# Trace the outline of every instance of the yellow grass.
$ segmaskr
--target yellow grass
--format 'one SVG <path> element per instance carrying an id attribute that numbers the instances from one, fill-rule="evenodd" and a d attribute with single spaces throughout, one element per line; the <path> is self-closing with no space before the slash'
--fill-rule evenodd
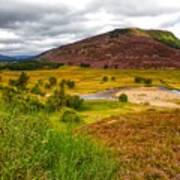
<path id="1" fill-rule="evenodd" d="M 76 87 L 70 92 L 75 93 L 87 93 L 94 92 L 110 88 L 118 87 L 137 86 L 143 86 L 138 84 L 134 83 L 134 77 L 139 76 L 140 76 L 153 79 L 153 85 L 156 86 L 167 86 L 173 88 L 179 88 L 180 90 L 180 71 L 178 70 L 119 70 L 107 69 L 109 70 L 99 69 L 84 68 L 76 67 L 65 67 L 67 66 L 54 70 L 45 70 L 31 71 L 27 71 L 27 72 L 30 77 L 30 85 L 34 84 L 37 80 L 41 79 L 45 82 L 47 81 L 50 76 L 52 76 L 56 77 L 59 81 L 62 79 L 70 79 L 75 81 L 76 83 Z M 21 72 L 9 71 L 1 71 L 0 75 L 2 78 L 2 84 L 6 84 L 10 78 L 11 79 L 18 77 Z M 111 79 L 107 82 L 102 84 L 102 77 L 107 76 Z M 113 75 L 116 79 L 116 81 L 112 81 L 111 78 Z"/>

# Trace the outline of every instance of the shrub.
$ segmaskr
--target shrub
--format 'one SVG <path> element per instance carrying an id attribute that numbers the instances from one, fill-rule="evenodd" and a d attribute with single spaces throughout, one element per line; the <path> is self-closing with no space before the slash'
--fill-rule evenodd
<path id="1" fill-rule="evenodd" d="M 104 76 L 102 79 L 102 82 L 107 82 L 109 80 L 108 76 Z"/>
<path id="2" fill-rule="evenodd" d="M 29 79 L 29 76 L 24 72 L 22 72 L 19 77 L 16 81 L 16 85 L 18 88 L 23 90 L 26 89 L 27 84 Z"/>
<path id="3" fill-rule="evenodd" d="M 16 80 L 12 79 L 9 79 L 8 84 L 10 86 L 15 86 L 16 84 Z"/>
<path id="4" fill-rule="evenodd" d="M 114 68 L 117 69 L 118 69 L 118 65 L 114 65 Z"/>
<path id="5" fill-rule="evenodd" d="M 30 95 L 25 92 L 25 93 L 14 88 L 8 87 L 7 87 L 3 89 L 3 99 L 5 103 L 6 107 L 7 105 L 9 109 L 17 110 L 15 111 L 20 112 L 21 112 L 25 113 L 34 111 L 38 111 L 45 107 L 44 106 L 39 100 L 36 96 L 34 96 Z"/>
<path id="6" fill-rule="evenodd" d="M 1 90 L 3 90 L 2 93 L 2 97 L 4 101 L 4 102 L 8 104 L 12 102 L 15 96 L 16 92 L 16 90 L 14 88 L 10 87 L 5 87 Z"/>
<path id="7" fill-rule="evenodd" d="M 125 94 L 121 94 L 119 97 L 119 101 L 122 102 L 128 102 L 128 96 Z"/>
<path id="8" fill-rule="evenodd" d="M 46 102 L 46 109 L 49 111 L 53 111 L 51 112 L 56 111 L 57 111 L 61 109 L 61 108 L 66 106 L 67 102 L 66 96 L 61 92 L 59 91 L 61 90 L 55 90 L 55 92 L 49 97 L 48 98 Z"/>
<path id="9" fill-rule="evenodd" d="M 71 89 L 75 87 L 75 82 L 71 80 L 67 80 L 66 83 L 66 85 L 69 86 L 67 87 Z"/>
<path id="10" fill-rule="evenodd" d="M 37 82 L 37 84 L 43 86 L 43 80 L 41 79 L 40 78 Z"/>
<path id="11" fill-rule="evenodd" d="M 67 106 L 74 109 L 80 109 L 81 106 L 82 108 L 83 102 L 83 98 L 82 100 L 79 96 L 75 95 L 76 96 L 68 96 L 67 99 Z"/>
<path id="12" fill-rule="evenodd" d="M 109 67 L 109 66 L 105 64 L 103 68 L 106 69 L 110 68 Z"/>
<path id="13" fill-rule="evenodd" d="M 83 103 L 83 99 L 82 99 L 78 96 L 74 96 L 66 95 L 64 91 L 62 89 L 60 90 L 56 90 L 53 95 L 48 98 L 46 103 L 46 107 L 48 111 L 55 111 L 59 110 L 64 107 L 69 107 L 75 109 L 80 109 L 82 107 Z"/>
<path id="14" fill-rule="evenodd" d="M 116 81 L 116 79 L 113 75 L 111 78 L 112 81 Z"/>
<path id="15" fill-rule="evenodd" d="M 66 108 L 61 111 L 63 111 L 61 117 L 60 116 L 60 121 L 67 123 L 77 123 L 81 122 L 81 119 L 77 112 L 72 109 L 68 109 Z"/>
<path id="16" fill-rule="evenodd" d="M 43 96 L 44 94 L 41 90 L 38 84 L 36 84 L 32 87 L 31 92 L 32 93 L 38 95 L 39 95 Z"/>
<path id="17" fill-rule="evenodd" d="M 44 88 L 46 89 L 50 89 L 51 87 L 49 83 L 45 83 Z"/>
<path id="18" fill-rule="evenodd" d="M 57 80 L 56 77 L 49 77 L 49 83 L 50 87 L 55 86 L 57 84 Z"/>
<path id="19" fill-rule="evenodd" d="M 62 80 L 59 85 L 59 89 L 56 89 L 53 94 L 54 95 L 52 95 L 48 98 L 46 103 L 46 107 L 48 111 L 56 111 L 62 108 L 63 107 L 67 106 L 67 95 L 65 93 L 65 85 L 66 81 L 64 80 Z"/>
<path id="20" fill-rule="evenodd" d="M 13 86 L 19 89 L 20 90 L 25 90 L 29 79 L 29 76 L 24 72 L 22 72 L 18 78 L 13 80 L 11 78 L 9 81 L 9 85 L 12 86 Z"/>
<path id="21" fill-rule="evenodd" d="M 134 82 L 137 83 L 144 83 L 146 85 L 151 85 L 152 83 L 152 79 L 148 78 L 139 77 L 135 77 Z"/>
<path id="22" fill-rule="evenodd" d="M 90 64 L 85 63 L 81 63 L 80 66 L 81 67 L 86 68 L 90 67 Z"/>
<path id="23" fill-rule="evenodd" d="M 137 83 L 143 83 L 144 82 L 144 78 L 140 77 L 135 77 L 134 82 Z"/>
<path id="24" fill-rule="evenodd" d="M 33 112 L 42 110 L 44 107 L 44 105 L 40 102 L 38 98 L 34 96 L 27 96 L 25 100 L 24 112 L 25 111 Z"/>
<path id="25" fill-rule="evenodd" d="M 152 85 L 152 79 L 146 79 L 145 78 L 144 83 L 148 86 Z"/>

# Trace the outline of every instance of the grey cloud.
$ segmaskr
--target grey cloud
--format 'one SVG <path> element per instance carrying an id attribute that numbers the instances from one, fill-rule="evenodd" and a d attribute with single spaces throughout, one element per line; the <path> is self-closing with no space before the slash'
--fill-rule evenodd
<path id="1" fill-rule="evenodd" d="M 56 7 L 42 6 L 38 6 L 35 4 L 27 4 L 27 2 L 21 2 L 14 0 L 15 1 L 5 0 L 7 1 L 2 1 L 0 5 L 0 27 L 2 28 L 13 27 L 16 23 L 31 22 L 38 21 L 46 15 L 57 12 L 60 14 L 65 15 L 69 8 L 63 5 Z"/>
<path id="2" fill-rule="evenodd" d="M 163 14 L 167 14 L 180 11 L 179 7 L 166 7 L 162 4 L 157 2 L 160 0 L 105 0 L 101 1 L 93 0 L 83 9 L 76 9 L 70 5 L 69 6 L 59 3 L 52 6 L 36 3 L 25 3 L 24 1 L 14 0 L 1 0 L 0 9 L 0 29 L 6 30 L 13 33 L 18 37 L 17 39 L 9 38 L 0 40 L 0 43 L 4 45 L 0 47 L 0 53 L 17 54 L 36 54 L 49 49 L 87 37 L 93 35 L 97 34 L 107 28 L 111 29 L 127 27 L 134 25 L 128 18 L 135 17 L 140 17 L 153 16 L 155 18 Z M 112 19 L 104 24 L 100 22 L 98 24 L 96 18 L 91 18 L 86 15 L 93 15 L 102 11 L 112 16 Z M 162 27 L 171 26 L 179 20 L 179 16 L 175 21 L 167 21 L 166 25 L 163 21 L 161 28 Z M 88 25 L 92 23 L 92 27 Z"/>
<path id="3" fill-rule="evenodd" d="M 93 12 L 94 9 L 98 10 L 99 9 L 103 9 L 110 13 L 115 14 L 120 14 L 124 16 L 131 16 L 135 17 L 142 16 L 154 16 L 171 13 L 178 12 L 180 11 L 180 6 L 174 7 L 168 7 L 158 3 L 158 0 L 141 0 L 143 1 L 135 0 L 105 0 L 101 1 L 93 0 L 89 5 L 89 10 L 90 8 Z"/>

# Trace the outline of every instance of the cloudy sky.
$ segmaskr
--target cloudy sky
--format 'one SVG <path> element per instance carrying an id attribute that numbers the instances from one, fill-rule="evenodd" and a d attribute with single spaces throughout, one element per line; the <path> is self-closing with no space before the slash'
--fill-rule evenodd
<path id="1" fill-rule="evenodd" d="M 0 54 L 17 55 L 21 55 L 25 54 L 28 55 L 37 54 L 46 50 L 90 36 L 111 30 L 115 28 L 134 27 L 138 27 L 150 29 L 164 29 L 172 31 L 180 38 L 180 0 L 0 0 Z"/>

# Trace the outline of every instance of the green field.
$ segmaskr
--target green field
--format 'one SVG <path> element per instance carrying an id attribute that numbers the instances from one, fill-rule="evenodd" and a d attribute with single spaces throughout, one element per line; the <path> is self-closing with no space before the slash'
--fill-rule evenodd
<path id="1" fill-rule="evenodd" d="M 4 70 L 0 72 L 1 81 L 0 100 L 0 176 L 2 180 L 17 179 L 21 179 L 25 180 L 34 179 L 87 180 L 145 179 L 168 179 L 176 177 L 180 172 L 178 165 L 178 148 L 180 144 L 180 121 L 179 123 L 180 116 L 179 109 L 172 109 L 157 107 L 153 107 L 148 104 L 135 104 L 128 102 L 112 101 L 104 100 L 82 101 L 76 95 L 91 93 L 113 88 L 126 87 L 161 86 L 176 89 L 180 89 L 180 70 L 126 70 L 104 69 L 96 69 L 64 66 L 58 69 L 50 70 L 25 71 L 24 75 L 19 71 L 8 71 Z M 137 77 L 151 80 L 150 84 L 134 82 Z M 67 80 L 74 81 L 74 87 L 68 86 Z M 159 143 L 159 146 L 153 143 Z"/>

